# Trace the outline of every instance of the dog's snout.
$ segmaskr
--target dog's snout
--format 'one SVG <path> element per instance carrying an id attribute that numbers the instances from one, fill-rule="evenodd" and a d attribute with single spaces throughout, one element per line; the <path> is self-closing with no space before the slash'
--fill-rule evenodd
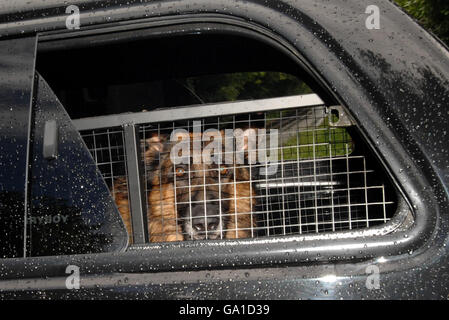
<path id="1" fill-rule="evenodd" d="M 193 219 L 193 226 L 196 231 L 201 232 L 202 232 L 206 231 L 206 225 L 204 219 L 200 219 L 196 218 L 197 219 Z M 215 231 L 217 230 L 219 223 L 219 222 L 218 218 L 207 218 L 207 231 Z"/>
<path id="2" fill-rule="evenodd" d="M 192 208 L 192 226 L 194 230 L 198 232 L 211 231 L 216 231 L 218 228 L 220 220 L 219 217 L 219 206 L 217 205 L 209 204 L 205 206 L 203 205 L 198 205 Z"/>

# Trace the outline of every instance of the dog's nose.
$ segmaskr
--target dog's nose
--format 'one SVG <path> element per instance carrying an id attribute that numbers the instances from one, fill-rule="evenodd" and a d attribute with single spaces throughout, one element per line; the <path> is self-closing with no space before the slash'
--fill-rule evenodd
<path id="1" fill-rule="evenodd" d="M 206 230 L 204 219 L 195 218 L 197 219 L 193 219 L 193 227 L 196 231 L 201 232 L 205 232 Z M 207 229 L 208 232 L 215 231 L 217 230 L 218 226 L 218 218 L 208 218 Z"/>
<path id="2" fill-rule="evenodd" d="M 199 205 L 192 209 L 194 218 L 192 220 L 192 226 L 195 230 L 200 232 L 203 231 L 211 231 L 217 231 L 219 224 L 219 209 L 218 205 L 206 205 L 206 207 Z"/>

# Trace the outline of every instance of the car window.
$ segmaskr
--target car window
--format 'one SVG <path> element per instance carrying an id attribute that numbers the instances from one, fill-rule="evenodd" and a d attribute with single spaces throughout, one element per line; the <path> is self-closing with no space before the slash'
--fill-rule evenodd
<path id="1" fill-rule="evenodd" d="M 106 186 L 91 156 L 79 134 L 62 106 L 45 81 L 37 74 L 36 87 L 36 101 L 33 107 L 32 143 L 30 173 L 30 204 L 27 225 L 28 229 L 27 256 L 41 256 L 105 252 L 122 250 L 126 245 L 127 236 L 124 226 Z"/>
<path id="2" fill-rule="evenodd" d="M 69 51 L 45 50 L 38 57 L 38 68 L 58 96 L 80 132 L 113 196 L 130 236 L 129 243 L 136 244 L 196 240 L 221 240 L 300 235 L 325 235 L 348 232 L 342 236 L 351 237 L 349 233 L 356 229 L 366 230 L 388 224 L 396 213 L 401 199 L 386 173 L 359 132 L 356 123 L 345 108 L 333 105 L 306 73 L 280 52 L 257 41 L 242 37 L 225 35 L 187 35 L 147 40 L 131 41 L 125 46 L 113 42 L 95 47 L 81 47 Z M 69 75 L 60 72 L 59 65 L 68 60 L 74 61 L 74 71 Z M 180 58 L 175 51 L 178 47 L 184 48 Z M 237 55 L 231 48 L 240 48 Z"/>

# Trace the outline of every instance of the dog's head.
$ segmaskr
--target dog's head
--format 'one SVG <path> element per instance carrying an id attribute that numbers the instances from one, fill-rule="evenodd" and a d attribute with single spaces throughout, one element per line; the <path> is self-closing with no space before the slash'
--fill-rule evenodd
<path id="1" fill-rule="evenodd" d="M 193 148 L 193 135 L 189 134 L 190 154 L 180 163 L 175 164 L 173 160 L 173 149 L 177 142 L 172 140 L 167 136 L 159 135 L 146 140 L 145 153 L 145 160 L 148 174 L 149 190 L 169 185 L 173 186 L 174 192 L 170 195 L 171 199 L 161 199 L 161 201 L 175 201 L 175 205 L 178 222 L 183 232 L 185 240 L 216 239 L 225 238 L 224 232 L 229 222 L 234 216 L 229 209 L 237 207 L 232 203 L 244 193 L 248 199 L 243 201 L 250 201 L 248 188 L 250 177 L 248 167 L 243 164 L 220 164 L 215 161 L 203 161 L 195 164 Z M 248 144 L 243 144 L 241 148 L 246 149 Z M 222 144 L 224 152 L 224 138 Z M 208 146 L 208 142 L 202 146 Z M 242 193 L 242 188 L 246 188 Z"/>

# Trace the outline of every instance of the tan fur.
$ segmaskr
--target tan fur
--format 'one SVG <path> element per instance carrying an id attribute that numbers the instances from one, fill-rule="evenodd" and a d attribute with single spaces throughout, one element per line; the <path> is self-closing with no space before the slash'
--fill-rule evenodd
<path id="1" fill-rule="evenodd" d="M 251 226 L 256 227 L 255 220 L 252 216 L 251 212 L 255 205 L 254 192 L 251 188 L 250 183 L 238 183 L 226 186 L 230 189 L 229 192 L 233 198 L 230 202 L 229 214 L 231 214 L 230 218 L 226 226 L 226 230 L 225 239 L 248 238 L 252 237 L 251 230 L 250 231 Z M 249 198 L 252 190 L 253 194 L 253 197 Z M 252 199 L 253 203 L 250 203 Z"/>
<path id="2" fill-rule="evenodd" d="M 176 211 L 174 187 L 173 183 L 165 184 L 161 183 L 159 176 L 163 177 L 173 168 L 169 159 L 165 159 L 165 162 L 160 164 L 152 173 L 150 180 L 151 187 L 148 196 L 148 228 L 150 236 L 150 242 L 162 242 L 181 241 L 185 240 L 181 228 L 177 222 L 178 215 Z M 250 229 L 256 226 L 256 222 L 251 213 L 255 205 L 255 193 L 249 182 L 249 174 L 247 170 L 242 168 L 236 168 L 236 183 L 224 184 L 223 189 L 231 200 L 229 200 L 229 211 L 222 214 L 228 215 L 227 223 L 224 227 L 225 231 L 224 238 L 229 239 L 248 238 L 253 236 Z M 130 236 L 130 243 L 132 243 L 132 234 L 130 210 L 128 200 L 128 194 L 126 184 L 126 179 L 121 178 L 116 180 L 114 184 L 115 191 L 115 200 L 124 221 L 127 230 Z M 148 166 L 156 160 L 163 148 L 163 140 L 156 136 L 153 136 L 145 141 L 144 163 Z"/>
<path id="3" fill-rule="evenodd" d="M 182 241 L 183 239 L 180 228 L 177 224 L 177 215 L 175 211 L 175 202 L 173 185 L 166 184 L 161 186 L 161 189 L 155 186 L 148 195 L 149 211 L 150 212 L 149 219 L 149 224 L 150 242 L 159 242 Z"/>
<path id="4" fill-rule="evenodd" d="M 113 196 L 124 223 L 129 236 L 129 243 L 131 244 L 133 241 L 132 234 L 132 230 L 130 210 L 129 206 L 128 193 L 127 182 L 125 177 L 120 177 L 122 178 L 117 178 L 114 182 Z"/>

